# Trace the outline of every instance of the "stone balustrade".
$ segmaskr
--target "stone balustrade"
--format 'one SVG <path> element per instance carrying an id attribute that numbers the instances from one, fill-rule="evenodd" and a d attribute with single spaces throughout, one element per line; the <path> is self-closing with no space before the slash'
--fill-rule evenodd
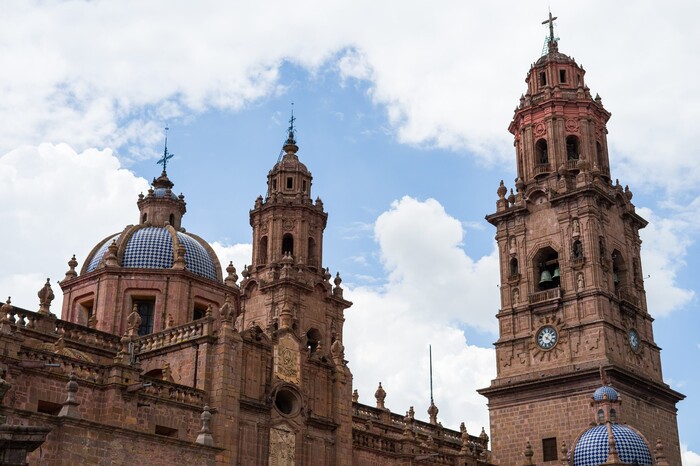
<path id="1" fill-rule="evenodd" d="M 191 322 L 175 327 L 168 328 L 162 331 L 142 336 L 135 341 L 140 353 L 146 352 L 174 345 L 205 336 L 208 336 L 211 332 L 211 323 L 213 319 L 208 317 Z"/>
<path id="2" fill-rule="evenodd" d="M 557 299 L 561 299 L 561 290 L 560 286 L 555 288 L 538 292 L 529 295 L 529 300 L 530 304 L 534 304 Z"/>
<path id="3" fill-rule="evenodd" d="M 205 391 L 174 383 L 152 378 L 145 377 L 142 379 L 144 383 L 143 394 L 162 399 L 201 407 L 205 404 Z"/>
<path id="4" fill-rule="evenodd" d="M 56 320 L 55 328 L 57 333 L 61 334 L 65 340 L 68 340 L 81 343 L 112 352 L 117 352 L 120 347 L 120 337 L 115 335 L 86 327 L 85 326 L 61 320 Z"/>
<path id="5" fill-rule="evenodd" d="M 101 384 L 105 381 L 106 376 L 104 367 L 94 363 L 76 359 L 62 354 L 24 349 L 19 352 L 20 364 L 24 364 L 28 367 L 33 367 L 39 369 L 50 367 L 46 364 L 59 364 L 60 366 L 51 368 L 52 370 L 57 371 L 67 376 L 73 373 L 81 380 L 97 384 Z"/>

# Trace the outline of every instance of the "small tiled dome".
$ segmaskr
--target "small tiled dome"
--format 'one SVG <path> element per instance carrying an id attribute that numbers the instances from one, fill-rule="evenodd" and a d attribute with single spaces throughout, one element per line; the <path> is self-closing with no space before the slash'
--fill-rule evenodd
<path id="1" fill-rule="evenodd" d="M 637 464 L 641 466 L 653 466 L 650 450 L 642 436 L 633 429 L 624 425 L 614 424 L 604 424 L 592 427 L 580 435 L 573 450 L 573 466 L 596 466 L 606 462 L 610 449 L 608 438 L 608 426 L 612 430 L 616 450 L 622 462 L 626 464 Z"/>
<path id="2" fill-rule="evenodd" d="M 203 244 L 203 240 L 187 233 L 176 231 L 170 226 L 162 227 L 147 226 L 135 228 L 124 233 L 111 236 L 104 240 L 88 258 L 86 262 L 87 266 L 83 273 L 88 273 L 97 269 L 104 260 L 110 245 L 113 241 L 117 242 L 120 252 L 120 266 L 128 268 L 169 269 L 173 267 L 175 259 L 175 248 L 173 244 L 173 236 L 177 237 L 177 242 L 185 248 L 185 257 L 186 269 L 195 274 L 216 281 L 220 280 L 217 268 L 219 263 L 213 252 Z M 126 243 L 122 244 L 125 238 Z"/>
<path id="3" fill-rule="evenodd" d="M 156 187 L 153 191 L 153 193 L 154 197 L 159 198 L 163 198 L 167 197 L 167 189 L 163 187 Z M 170 190 L 170 195 L 169 197 L 174 200 L 178 200 L 178 196 Z"/>
<path id="4" fill-rule="evenodd" d="M 602 401 L 607 394 L 607 398 L 611 401 L 617 401 L 619 397 L 618 393 L 612 386 L 606 385 L 608 386 L 602 386 L 595 390 L 593 397 L 595 401 Z"/>

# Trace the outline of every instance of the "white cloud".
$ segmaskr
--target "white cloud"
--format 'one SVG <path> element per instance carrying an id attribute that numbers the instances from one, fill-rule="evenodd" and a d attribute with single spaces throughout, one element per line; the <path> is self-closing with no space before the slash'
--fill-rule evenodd
<path id="1" fill-rule="evenodd" d="M 44 284 L 46 277 L 50 277 L 56 297 L 51 310 L 60 316 L 62 295 L 56 282 L 63 279 L 71 253 L 75 253 L 81 266 L 90 249 L 101 239 L 124 228 L 126 218 L 138 222 L 137 195 L 148 190 L 148 182 L 121 168 L 119 161 L 110 150 L 89 149 L 78 153 L 66 144 L 43 144 L 37 147 L 23 146 L 0 157 L 0 211 L 4 217 L 0 231 L 0 244 L 10 246 L 0 248 L 0 262 L 6 266 L 0 276 L 0 288 L 13 296 L 14 305 L 33 310 L 38 306 L 37 292 Z"/>
<path id="2" fill-rule="evenodd" d="M 213 109 L 238 109 L 259 98 L 285 91 L 278 70 L 286 60 L 314 72 L 326 64 L 339 71 L 339 78 L 367 80 L 372 100 L 384 108 L 399 139 L 405 143 L 433 145 L 460 151 L 470 150 L 485 164 L 513 160 L 511 140 L 504 128 L 525 86 L 522 81 L 531 62 L 536 59 L 546 30 L 540 23 L 548 5 L 542 0 L 538 9 L 525 2 L 470 2 L 443 0 L 437 8 L 426 8 L 422 2 L 403 2 L 399 10 L 394 4 L 361 0 L 319 3 L 312 0 L 300 0 L 292 7 L 274 0 L 238 4 L 213 1 L 193 3 L 126 0 L 119 2 L 9 2 L 0 19 L 0 52 L 2 56 L 0 118 L 5 124 L 0 140 L 0 153 L 29 142 L 66 141 L 79 150 L 89 147 L 147 146 L 159 135 L 163 120 Z M 700 61 L 690 59 L 700 35 L 692 20 L 696 5 L 685 0 L 661 9 L 651 0 L 637 1 L 633 12 L 625 5 L 597 0 L 589 3 L 557 2 L 559 49 L 575 56 L 592 72 L 586 77 L 593 92 L 600 92 L 615 116 L 610 123 L 610 143 L 619 174 L 634 184 L 678 191 L 700 177 L 693 122 L 700 117 L 700 95 L 692 92 Z M 682 69 L 670 71 L 657 63 L 683 63 Z M 606 34 L 590 34 L 591 23 Z M 639 28 L 652 21 L 654 28 Z"/>
<path id="3" fill-rule="evenodd" d="M 684 466 L 700 466 L 700 454 L 694 452 L 688 449 L 688 447 L 685 443 L 681 443 L 681 456 L 682 462 Z"/>
<path id="4" fill-rule="evenodd" d="M 437 201 L 430 199 L 422 202 L 406 196 L 378 218 L 375 227 L 375 234 L 389 281 L 383 288 L 361 287 L 348 290 L 346 295 L 355 302 L 346 315 L 345 344 L 361 402 L 372 405 L 377 384 L 381 381 L 387 393 L 386 406 L 396 412 L 403 413 L 413 404 L 419 419 L 427 419 L 426 409 L 429 405 L 428 346 L 433 344 L 435 401 L 442 414 L 438 417 L 445 426 L 456 428 L 464 420 L 470 432 L 478 434 L 482 426 L 489 427 L 484 398 L 475 392 L 475 388 L 488 386 L 495 373 L 494 350 L 470 345 L 459 325 L 490 331 L 495 331 L 494 315 L 498 307 L 497 279 L 498 265 L 496 252 L 477 261 L 468 257 L 460 246 L 463 234 L 460 222 L 447 214 Z"/>
<path id="5" fill-rule="evenodd" d="M 680 216 L 672 214 L 668 217 L 661 218 L 648 208 L 639 208 L 638 213 L 651 222 L 639 232 L 643 241 L 642 254 L 643 275 L 650 277 L 645 280 L 648 308 L 650 313 L 655 316 L 663 316 L 683 307 L 691 301 L 695 295 L 694 290 L 684 289 L 677 285 L 677 278 L 683 271 L 688 247 L 695 232 L 695 227 Z"/>
<path id="6" fill-rule="evenodd" d="M 231 261 L 233 263 L 240 281 L 243 267 L 250 264 L 252 259 L 252 245 L 248 243 L 244 244 L 225 245 L 217 241 L 209 244 L 215 252 L 219 260 L 223 270 L 223 277 L 227 276 L 226 268 Z"/>

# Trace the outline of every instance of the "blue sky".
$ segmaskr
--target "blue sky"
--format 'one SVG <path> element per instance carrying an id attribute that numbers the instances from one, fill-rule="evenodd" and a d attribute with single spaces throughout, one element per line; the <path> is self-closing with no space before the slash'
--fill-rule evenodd
<path id="1" fill-rule="evenodd" d="M 382 380 L 390 409 L 401 413 L 414 404 L 419 415 L 428 418 L 427 345 L 433 343 L 437 402 L 444 425 L 456 428 L 463 419 L 471 433 L 488 424 L 485 400 L 474 392 L 496 375 L 491 344 L 496 338 L 494 315 L 499 305 L 493 228 L 482 219 L 494 210 L 499 179 L 511 187 L 515 169 L 511 138 L 506 129 L 521 93 L 529 65 L 539 57 L 546 30 L 547 2 L 435 2 L 428 11 L 422 3 L 339 2 L 321 7 L 312 2 L 239 4 L 201 1 L 196 8 L 177 2 L 7 2 L 0 24 L 0 87 L 5 97 L 0 106 L 0 214 L 4 219 L 0 240 L 11 247 L 0 250 L 0 292 L 11 295 L 18 306 L 32 308 L 45 277 L 61 280 L 71 253 L 81 262 L 96 241 L 137 221 L 136 197 L 160 171 L 155 161 L 162 151 L 163 126 L 169 124 L 169 148 L 175 155 L 167 172 L 189 204 L 183 226 L 213 243 L 222 261 L 231 259 L 239 270 L 250 257 L 248 212 L 258 194 L 265 193 L 266 174 L 278 158 L 293 100 L 300 157 L 314 174 L 313 195 L 321 197 L 330 216 L 324 239 L 324 263 L 343 277 L 347 297 L 356 303 L 347 314 L 345 344 L 362 402 L 371 404 L 377 383 Z M 586 67 L 588 84 L 613 115 L 608 127 L 613 177 L 631 186 L 638 211 L 652 223 L 642 232 L 644 273 L 657 344 L 663 348 L 664 379 L 689 398 L 678 405 L 681 441 L 688 447 L 684 464 L 699 465 L 700 437 L 692 422 L 700 415 L 700 376 L 693 363 L 700 354 L 698 328 L 698 226 L 700 165 L 694 128 L 700 112 L 698 32 L 693 22 L 699 7 L 679 0 L 661 8 L 654 1 L 553 3 L 561 49 Z"/>

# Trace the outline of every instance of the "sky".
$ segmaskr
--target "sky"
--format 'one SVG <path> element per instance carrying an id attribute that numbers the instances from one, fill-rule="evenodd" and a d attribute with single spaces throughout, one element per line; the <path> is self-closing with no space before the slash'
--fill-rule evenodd
<path id="1" fill-rule="evenodd" d="M 266 174 L 279 157 L 293 101 L 300 157 L 314 175 L 312 197 L 320 196 L 330 216 L 324 239 L 324 264 L 342 276 L 346 297 L 355 303 L 346 313 L 345 348 L 361 403 L 372 404 L 380 380 L 387 393 L 386 406 L 401 414 L 414 405 L 418 418 L 426 420 L 429 402 L 428 347 L 432 344 L 435 397 L 441 423 L 455 429 L 463 420 L 472 434 L 489 427 L 486 400 L 475 392 L 494 379 L 499 280 L 493 228 L 483 218 L 494 211 L 499 180 L 512 187 L 516 160 L 507 127 L 525 87 L 526 72 L 542 53 L 549 7 L 555 15 L 559 49 L 585 67 L 587 84 L 612 114 L 608 136 L 612 176 L 631 188 L 638 213 L 651 222 L 642 232 L 642 269 L 657 344 L 661 347 L 665 381 L 688 397 L 678 405 L 684 465 L 700 466 L 700 434 L 693 423 L 700 415 L 700 372 L 694 363 L 700 356 L 697 271 L 699 260 L 700 161 L 695 126 L 700 117 L 698 4 L 692 1 L 562 1 L 391 1 L 201 2 L 127 1 L 4 1 L 0 30 L 0 296 L 11 295 L 14 305 L 31 309 L 38 305 L 36 293 L 49 276 L 57 292 L 72 253 L 81 264 L 96 242 L 138 221 L 137 197 L 160 172 L 155 162 L 163 150 L 164 127 L 168 125 L 169 176 L 189 204 L 182 225 L 212 243 L 222 263 L 232 260 L 239 270 L 251 260 L 249 213 L 256 197 L 266 191 Z M 52 306 L 60 311 L 60 295 Z"/>

